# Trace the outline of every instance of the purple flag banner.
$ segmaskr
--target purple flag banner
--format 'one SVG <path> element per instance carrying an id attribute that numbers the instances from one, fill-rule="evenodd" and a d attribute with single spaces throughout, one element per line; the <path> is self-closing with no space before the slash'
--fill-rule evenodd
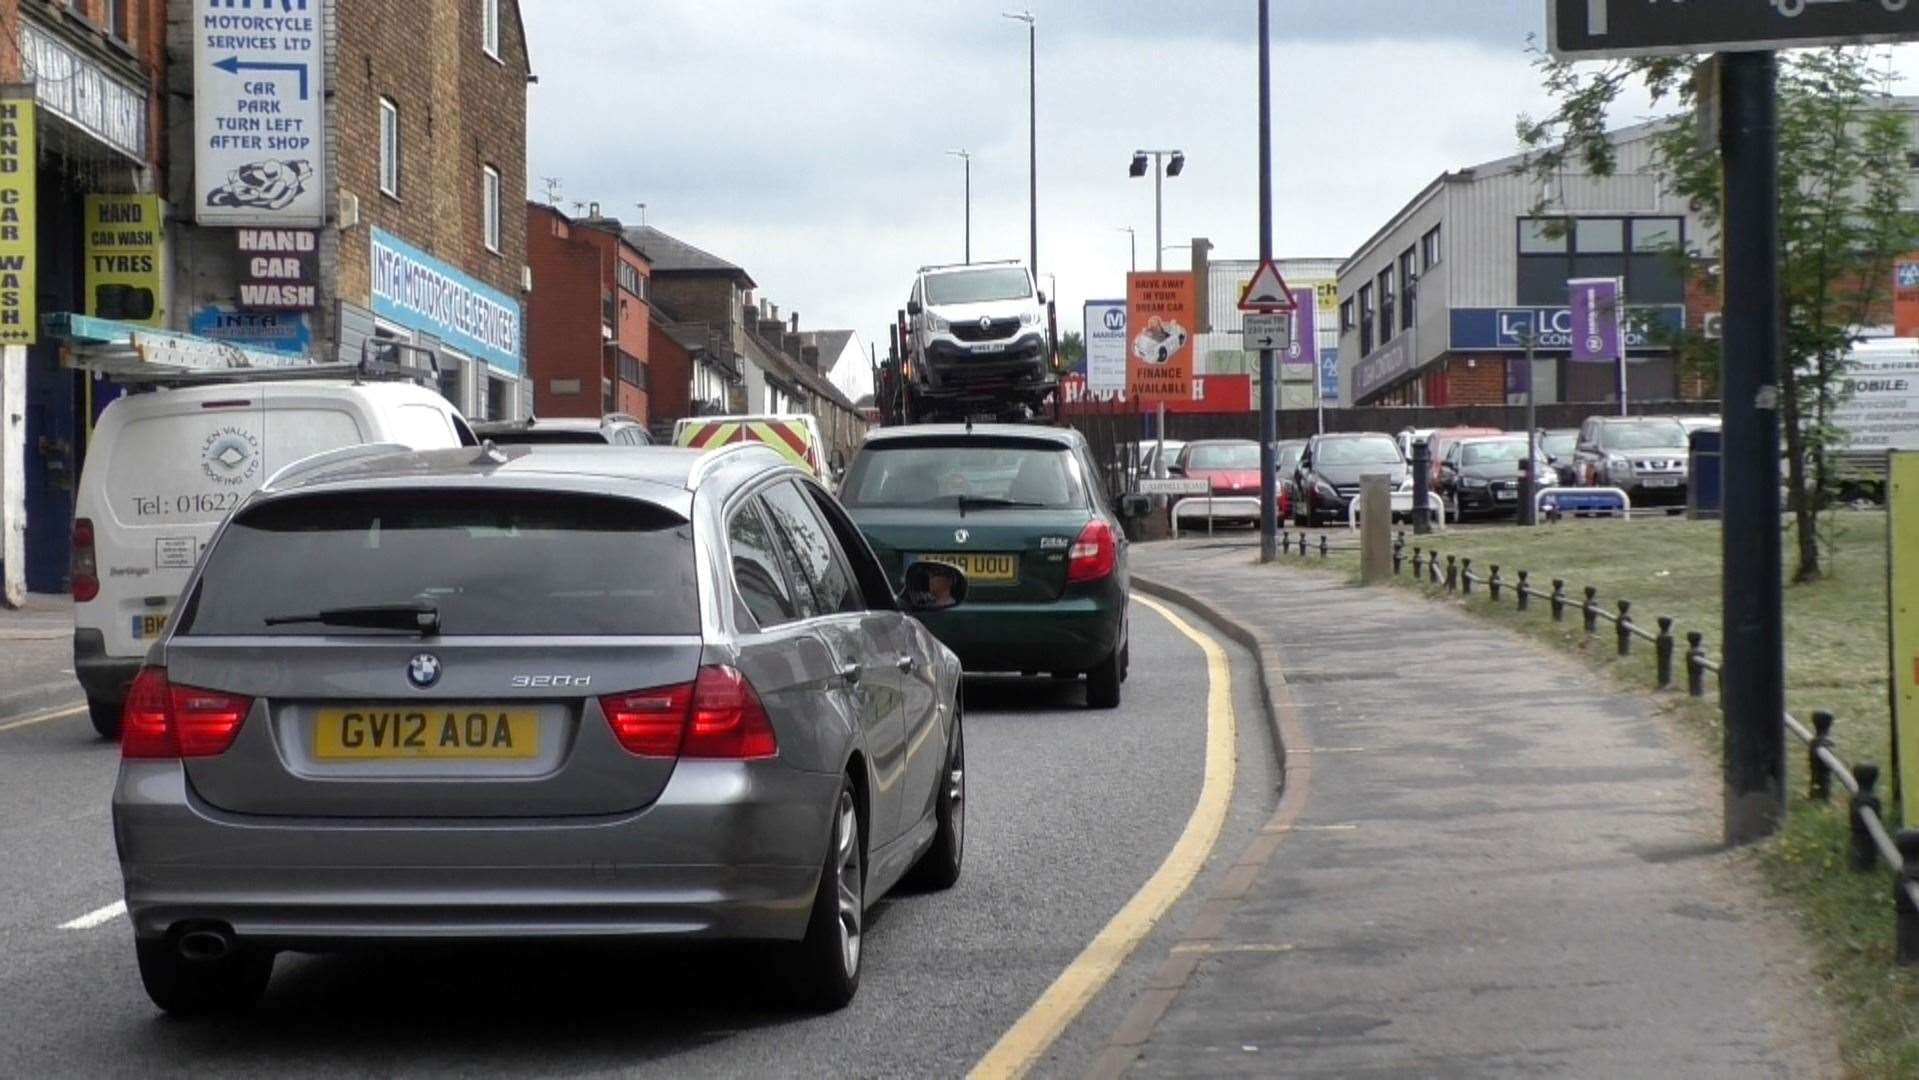
<path id="1" fill-rule="evenodd" d="M 1570 279 L 1568 286 L 1570 295 L 1572 330 L 1570 337 L 1571 362 L 1583 363 L 1617 362 L 1622 356 L 1622 292 L 1620 279 L 1615 278 Z"/>
<path id="2" fill-rule="evenodd" d="M 1316 291 L 1310 288 L 1292 290 L 1292 296 L 1295 304 L 1292 339 L 1283 356 L 1283 364 L 1289 366 L 1309 366 L 1317 369 L 1319 362 L 1319 348 L 1317 326 L 1317 306 Z"/>

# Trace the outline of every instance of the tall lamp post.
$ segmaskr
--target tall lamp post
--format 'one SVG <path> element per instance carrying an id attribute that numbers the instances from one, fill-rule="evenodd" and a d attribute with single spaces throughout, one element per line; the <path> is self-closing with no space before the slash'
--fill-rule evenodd
<path id="1" fill-rule="evenodd" d="M 1024 23 L 1029 31 L 1029 267 L 1036 280 L 1038 275 L 1037 248 L 1037 192 L 1036 171 L 1037 151 L 1036 128 L 1036 18 L 1031 10 L 1014 13 L 1003 13 L 1003 17 Z"/>
<path id="2" fill-rule="evenodd" d="M 945 151 L 950 156 L 956 156 L 962 160 L 964 175 L 964 262 L 970 264 L 970 152 L 964 149 Z"/>
<path id="3" fill-rule="evenodd" d="M 1146 174 L 1150 158 L 1155 174 L 1155 270 L 1163 270 L 1162 254 L 1163 250 L 1163 180 L 1167 177 L 1179 177 L 1186 161 L 1182 150 L 1135 150 L 1129 168 L 1129 177 L 1140 178 Z"/>
<path id="4" fill-rule="evenodd" d="M 1116 227 L 1116 231 L 1121 231 L 1129 234 L 1130 270 L 1137 271 L 1137 240 L 1135 227 L 1124 226 Z"/>

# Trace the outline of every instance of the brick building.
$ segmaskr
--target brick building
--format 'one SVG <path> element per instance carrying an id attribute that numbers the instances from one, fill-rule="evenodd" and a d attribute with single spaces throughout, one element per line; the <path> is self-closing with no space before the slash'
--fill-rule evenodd
<path id="1" fill-rule="evenodd" d="M 648 422 L 650 416 L 648 355 L 651 323 L 647 293 L 651 270 L 644 256 L 626 238 L 620 221 L 599 216 L 597 204 L 588 217 L 575 220 L 550 205 L 528 203 L 526 248 L 535 286 L 528 303 L 528 362 L 538 417 L 596 417 L 617 411 Z"/>
<path id="2" fill-rule="evenodd" d="M 249 261 L 236 247 L 236 229 L 202 225 L 178 228 L 175 291 L 182 301 L 177 327 L 244 346 L 286 349 L 328 360 L 358 360 L 369 343 L 390 342 L 412 347 L 399 355 L 416 363 L 436 360 L 443 392 L 471 418 L 524 417 L 533 397 L 525 378 L 524 300 L 529 274 L 525 250 L 526 104 L 531 71 L 518 0 L 423 0 L 399 6 L 368 0 L 286 0 L 318 21 L 324 41 L 324 106 L 320 214 L 315 234 L 313 307 L 253 308 L 241 290 Z M 196 143 L 194 44 L 202 30 L 196 7 L 214 0 L 174 0 L 168 15 L 174 149 L 186 167 L 172 169 L 169 187 L 174 203 L 191 206 L 197 189 L 192 165 Z"/>
<path id="3" fill-rule="evenodd" d="M 166 16 L 164 0 L 0 0 L 0 21 L 11 47 L 0 51 L 0 181 L 0 257 L 8 270 L 0 279 L 0 533 L 0 601 L 18 602 L 26 589 L 55 592 L 66 587 L 72 499 L 93 418 L 111 392 L 61 364 L 60 342 L 41 331 L 42 318 L 68 314 L 109 316 L 150 326 L 166 326 L 174 313 L 164 281 L 165 210 L 153 196 L 164 191 L 168 165 Z M 113 273 L 89 275 L 96 254 Z M 89 216 L 114 223 L 106 230 L 89 227 Z"/>

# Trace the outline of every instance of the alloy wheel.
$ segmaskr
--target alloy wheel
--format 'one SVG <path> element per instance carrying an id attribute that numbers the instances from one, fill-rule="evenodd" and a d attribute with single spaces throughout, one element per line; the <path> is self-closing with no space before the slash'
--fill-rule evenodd
<path id="1" fill-rule="evenodd" d="M 837 812 L 839 846 L 836 855 L 836 870 L 841 954 L 845 972 L 850 976 L 859 972 L 863 914 L 863 878 L 860 845 L 859 822 L 851 792 L 842 792 Z"/>

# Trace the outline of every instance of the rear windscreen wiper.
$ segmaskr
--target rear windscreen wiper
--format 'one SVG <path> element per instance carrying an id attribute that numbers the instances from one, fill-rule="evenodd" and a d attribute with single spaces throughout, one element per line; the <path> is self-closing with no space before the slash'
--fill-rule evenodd
<path id="1" fill-rule="evenodd" d="M 276 626 L 315 623 L 326 626 L 397 630 L 429 635 L 438 634 L 440 626 L 438 607 L 425 603 L 403 603 L 340 607 L 304 614 L 272 616 L 262 620 L 268 626 Z"/>
<path id="2" fill-rule="evenodd" d="M 969 509 L 1002 509 L 1006 508 L 1025 509 L 1033 509 L 1044 508 L 1044 504 L 1037 502 L 1013 500 L 1004 498 L 961 496 L 958 499 L 958 509 L 963 513 Z"/>

